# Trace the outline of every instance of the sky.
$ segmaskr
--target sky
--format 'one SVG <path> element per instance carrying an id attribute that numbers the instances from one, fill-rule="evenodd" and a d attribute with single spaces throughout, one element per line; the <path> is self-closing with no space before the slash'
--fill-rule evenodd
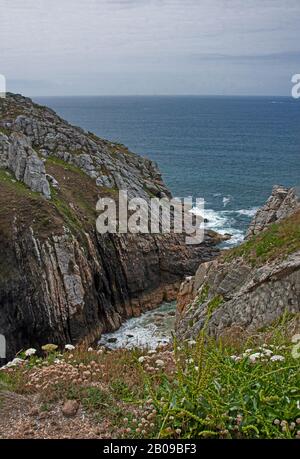
<path id="1" fill-rule="evenodd" d="M 175 95 L 186 94 L 209 95 L 289 95 L 291 91 L 291 79 L 293 74 L 300 73 L 300 0 L 25 0 L 0 0 L 1 13 L 0 32 L 0 73 L 6 76 L 8 90 L 31 96 L 48 95 Z"/>

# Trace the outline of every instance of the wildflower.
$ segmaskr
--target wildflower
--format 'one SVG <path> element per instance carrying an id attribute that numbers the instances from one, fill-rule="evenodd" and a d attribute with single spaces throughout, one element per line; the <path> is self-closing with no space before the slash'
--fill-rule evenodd
<path id="1" fill-rule="evenodd" d="M 88 350 L 88 352 L 93 352 L 93 348 L 91 347 L 89 347 Z"/>
<path id="2" fill-rule="evenodd" d="M 156 354 L 156 350 L 152 350 L 154 349 L 148 351 L 149 356 L 150 355 Z"/>
<path id="3" fill-rule="evenodd" d="M 279 425 L 280 424 L 280 420 L 279 419 L 275 419 L 274 421 L 274 425 Z"/>
<path id="4" fill-rule="evenodd" d="M 127 424 L 128 422 L 128 418 L 124 418 L 123 421 L 123 422 Z"/>
<path id="5" fill-rule="evenodd" d="M 193 360 L 195 359 L 191 358 L 187 360 L 187 363 L 192 363 L 195 361 Z"/>
<path id="6" fill-rule="evenodd" d="M 50 344 L 47 344 L 43 346 L 42 345 L 42 350 L 45 352 L 50 353 L 56 351 L 58 348 L 58 346 L 54 344 L 48 343 Z"/>
<path id="7" fill-rule="evenodd" d="M 199 367 L 197 366 L 195 366 L 195 371 L 198 372 L 199 371 Z"/>
<path id="8" fill-rule="evenodd" d="M 56 364 L 60 364 L 61 362 L 61 360 L 57 359 L 55 359 L 54 362 Z"/>
<path id="9" fill-rule="evenodd" d="M 157 365 L 155 366 L 162 367 L 165 365 L 164 361 L 160 360 L 156 360 L 155 364 Z"/>
<path id="10" fill-rule="evenodd" d="M 274 355 L 269 359 L 272 361 L 284 361 L 285 359 L 285 357 L 281 355 Z"/>
<path id="11" fill-rule="evenodd" d="M 20 358 L 16 358 L 14 359 L 10 362 L 7 363 L 5 367 L 8 368 L 20 365 L 21 364 L 25 361 L 24 360 Z"/>
<path id="12" fill-rule="evenodd" d="M 300 418 L 297 418 L 296 420 L 296 424 L 298 424 L 299 426 L 300 422 Z"/>
<path id="13" fill-rule="evenodd" d="M 238 361 L 242 360 L 242 357 L 240 356 L 233 355 L 229 357 L 235 362 L 239 362 Z"/>
<path id="14" fill-rule="evenodd" d="M 144 355 L 143 357 L 142 355 L 141 357 L 139 357 L 138 361 L 139 363 L 143 363 L 145 359 Z"/>
<path id="15" fill-rule="evenodd" d="M 194 340 L 189 340 L 188 343 L 189 347 L 190 346 L 196 345 L 196 341 Z"/>
<path id="16" fill-rule="evenodd" d="M 250 361 L 253 362 L 254 362 L 262 356 L 263 354 L 259 352 L 252 354 L 249 356 Z"/>
<path id="17" fill-rule="evenodd" d="M 29 357 L 35 354 L 36 354 L 36 349 L 32 348 L 30 348 L 26 350 L 25 353 L 26 356 Z"/>
<path id="18" fill-rule="evenodd" d="M 71 351 L 75 349 L 75 346 L 74 346 L 70 344 L 66 344 L 65 347 L 66 350 Z"/>
<path id="19" fill-rule="evenodd" d="M 179 428 L 175 430 L 176 434 L 179 435 L 181 434 L 181 428 L 180 430 Z"/>
<path id="20" fill-rule="evenodd" d="M 267 357 L 270 357 L 273 353 L 273 351 L 269 349 L 264 349 L 263 352 Z"/>

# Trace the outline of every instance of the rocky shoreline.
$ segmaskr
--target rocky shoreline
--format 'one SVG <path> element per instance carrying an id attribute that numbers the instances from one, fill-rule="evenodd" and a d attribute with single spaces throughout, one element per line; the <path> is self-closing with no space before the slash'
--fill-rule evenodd
<path id="1" fill-rule="evenodd" d="M 32 346 L 39 348 L 45 341 L 54 342 L 62 346 L 66 343 L 93 342 L 104 332 L 114 331 L 128 318 L 155 307 L 164 301 L 175 299 L 182 279 L 194 273 L 199 263 L 210 260 L 220 252 L 216 245 L 221 239 L 215 232 L 207 232 L 204 242 L 198 246 L 186 246 L 183 235 L 99 235 L 95 228 L 96 213 L 95 206 L 100 196 L 116 197 L 119 189 L 127 188 L 129 197 L 137 196 L 145 198 L 170 196 L 156 165 L 151 161 L 133 154 L 125 146 L 109 142 L 64 121 L 51 110 L 40 106 L 20 95 L 8 94 L 6 98 L 0 100 L 0 211 L 1 215 L 0 236 L 0 333 L 6 336 L 8 358 L 16 354 L 20 349 Z"/>

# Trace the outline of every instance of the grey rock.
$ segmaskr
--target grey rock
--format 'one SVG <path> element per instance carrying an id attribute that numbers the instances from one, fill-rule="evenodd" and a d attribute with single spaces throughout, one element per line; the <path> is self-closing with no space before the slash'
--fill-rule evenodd
<path id="1" fill-rule="evenodd" d="M 300 313 L 300 252 L 296 250 L 285 257 L 279 257 L 257 266 L 251 264 L 241 256 L 226 259 L 221 257 L 200 265 L 196 273 L 192 278 L 188 278 L 180 287 L 177 304 L 176 323 L 177 334 L 181 338 L 197 337 L 204 324 L 208 324 L 207 332 L 216 337 L 225 335 L 230 336 L 233 329 L 252 331 L 268 326 L 287 312 L 294 314 Z M 291 216 L 300 210 L 298 198 L 295 189 L 287 189 L 280 187 L 274 187 L 272 195 L 265 206 L 258 212 L 251 226 L 248 238 L 266 229 L 271 221 L 280 221 Z M 213 311 L 209 313 L 211 306 L 215 305 Z"/>
<path id="2" fill-rule="evenodd" d="M 264 206 L 258 210 L 252 221 L 246 234 L 245 239 L 248 239 L 253 236 L 266 229 L 270 224 L 283 219 L 290 215 L 298 208 L 300 209 L 299 189 L 295 188 L 288 189 L 282 186 L 275 185 L 273 188 L 272 194 Z"/>

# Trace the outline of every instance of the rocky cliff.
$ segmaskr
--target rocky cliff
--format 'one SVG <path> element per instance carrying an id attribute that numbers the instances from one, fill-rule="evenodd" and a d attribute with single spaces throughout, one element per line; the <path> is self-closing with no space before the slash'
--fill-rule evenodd
<path id="1" fill-rule="evenodd" d="M 137 196 L 144 198 L 170 196 L 155 163 L 130 152 L 124 146 L 101 139 L 91 133 L 70 125 L 48 108 L 42 107 L 19 95 L 9 94 L 5 100 L 0 98 L 0 333 L 6 336 L 9 357 L 22 348 L 52 342 L 60 344 L 85 340 L 90 342 L 99 337 L 102 332 L 115 330 L 127 318 L 157 305 L 164 300 L 174 299 L 182 278 L 194 272 L 199 263 L 211 259 L 219 250 L 213 247 L 218 240 L 213 233 L 207 234 L 204 242 L 199 246 L 186 246 L 182 235 L 101 235 L 96 232 L 96 202 L 100 196 L 116 197 L 118 189 L 127 189 L 130 197 Z"/>
<path id="2" fill-rule="evenodd" d="M 300 312 L 300 204 L 297 189 L 286 189 L 282 187 L 274 187 L 272 195 L 265 206 L 257 212 L 247 234 L 247 241 L 240 246 L 222 253 L 217 259 L 200 265 L 195 276 L 187 278 L 181 286 L 178 298 L 177 323 L 177 332 L 180 337 L 196 337 L 207 321 L 209 334 L 217 337 L 227 336 L 246 331 L 252 332 L 271 325 L 286 312 L 292 316 Z"/>

